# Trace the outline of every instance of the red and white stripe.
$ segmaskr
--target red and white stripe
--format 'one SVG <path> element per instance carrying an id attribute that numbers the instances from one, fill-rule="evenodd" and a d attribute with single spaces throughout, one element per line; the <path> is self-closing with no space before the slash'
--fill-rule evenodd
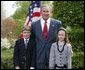
<path id="1" fill-rule="evenodd" d="M 32 17 L 33 15 L 32 19 L 31 17 L 32 21 L 33 22 L 29 21 L 29 16 L 27 17 L 24 25 L 31 25 L 31 23 L 36 21 L 40 19 L 41 17 L 40 12 L 40 8 L 36 7 L 33 9 L 33 12 Z"/>

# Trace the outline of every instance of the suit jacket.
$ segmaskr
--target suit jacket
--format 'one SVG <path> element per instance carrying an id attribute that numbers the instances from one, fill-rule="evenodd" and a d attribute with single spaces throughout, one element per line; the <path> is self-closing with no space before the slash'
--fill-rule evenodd
<path id="1" fill-rule="evenodd" d="M 34 39 L 35 37 L 36 41 L 36 58 L 37 56 L 36 60 L 37 58 L 36 62 L 37 60 L 37 65 L 44 64 L 45 64 L 45 59 L 48 64 L 49 60 L 48 62 L 49 58 L 49 55 L 51 44 L 56 41 L 56 31 L 60 28 L 61 24 L 59 20 L 51 19 L 50 24 L 48 35 L 48 39 L 46 41 L 43 36 L 42 31 L 40 20 L 36 21 L 37 22 L 32 23 L 32 36 L 30 36 Z"/>
<path id="2" fill-rule="evenodd" d="M 35 58 L 34 57 L 35 43 L 36 42 L 30 39 L 29 40 L 28 44 L 27 45 L 27 49 L 25 48 L 24 39 L 19 39 L 18 41 L 17 39 L 14 49 L 14 57 L 13 55 L 14 61 L 14 66 L 18 66 L 16 65 L 20 66 L 21 69 L 24 69 L 25 62 L 26 64 L 26 69 L 29 69 L 32 65 L 34 68 L 34 63 L 35 65 L 34 60 Z"/>

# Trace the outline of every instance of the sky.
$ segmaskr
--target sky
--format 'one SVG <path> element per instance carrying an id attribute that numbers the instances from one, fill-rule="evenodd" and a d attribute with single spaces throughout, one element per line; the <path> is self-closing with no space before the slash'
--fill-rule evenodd
<path id="1" fill-rule="evenodd" d="M 3 3 L 3 12 L 4 12 L 6 17 L 10 17 L 8 16 L 13 15 L 17 8 L 14 4 L 15 4 L 16 1 L 2 1 Z"/>

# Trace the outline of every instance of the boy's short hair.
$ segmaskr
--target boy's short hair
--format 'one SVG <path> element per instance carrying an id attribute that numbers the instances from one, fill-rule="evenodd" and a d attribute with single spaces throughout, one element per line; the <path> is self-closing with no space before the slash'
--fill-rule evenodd
<path id="1" fill-rule="evenodd" d="M 29 26 L 24 26 L 22 30 L 22 31 L 27 30 L 25 31 L 30 31 L 31 33 L 31 27 Z"/>

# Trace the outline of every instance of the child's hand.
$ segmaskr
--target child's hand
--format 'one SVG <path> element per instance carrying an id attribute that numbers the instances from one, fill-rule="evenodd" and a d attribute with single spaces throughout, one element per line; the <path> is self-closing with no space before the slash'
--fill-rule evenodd
<path id="1" fill-rule="evenodd" d="M 30 69 L 36 69 L 34 67 L 30 67 Z"/>
<path id="2" fill-rule="evenodd" d="M 20 69 L 20 67 L 18 66 L 16 66 L 15 69 Z"/>

